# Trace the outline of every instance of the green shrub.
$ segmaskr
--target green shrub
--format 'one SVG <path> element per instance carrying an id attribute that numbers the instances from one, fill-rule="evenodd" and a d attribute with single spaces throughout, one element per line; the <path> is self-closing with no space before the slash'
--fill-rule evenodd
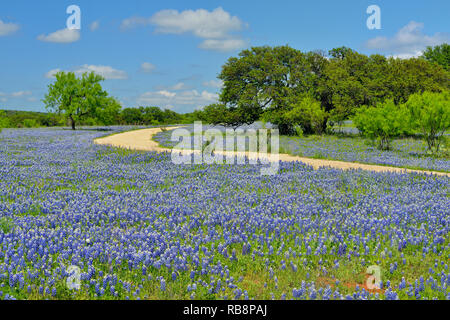
<path id="1" fill-rule="evenodd" d="M 379 104 L 375 107 L 368 107 L 364 106 L 358 109 L 353 119 L 354 123 L 362 135 L 369 138 L 373 141 L 377 140 L 378 148 L 382 150 L 389 150 L 391 141 L 395 137 L 405 133 L 408 131 L 408 112 L 403 105 L 395 105 L 392 100 L 388 100 L 383 103 Z"/>
<path id="2" fill-rule="evenodd" d="M 321 103 L 312 97 L 308 95 L 302 97 L 298 97 L 291 105 L 291 109 L 284 114 L 284 117 L 287 121 L 289 123 L 300 126 L 302 128 L 302 132 L 309 133 L 323 134 L 323 124 L 327 116 L 327 113 L 321 105 Z"/>
<path id="3" fill-rule="evenodd" d="M 34 119 L 24 119 L 23 124 L 24 127 L 27 128 L 34 128 L 39 127 L 39 126 L 38 122 Z"/>
<path id="4" fill-rule="evenodd" d="M 433 153 L 438 153 L 443 142 L 445 132 L 450 129 L 450 94 L 448 90 L 441 93 L 427 92 L 411 95 L 406 103 L 410 116 L 410 127 L 423 135 L 428 145 L 428 149 Z"/>
<path id="5" fill-rule="evenodd" d="M 297 126 L 294 128 L 298 137 L 303 137 L 303 130 L 301 126 Z"/>
<path id="6" fill-rule="evenodd" d="M 0 111 L 0 133 L 2 130 L 2 128 L 4 128 L 8 127 L 8 120 L 5 115 L 5 112 L 1 110 Z"/>

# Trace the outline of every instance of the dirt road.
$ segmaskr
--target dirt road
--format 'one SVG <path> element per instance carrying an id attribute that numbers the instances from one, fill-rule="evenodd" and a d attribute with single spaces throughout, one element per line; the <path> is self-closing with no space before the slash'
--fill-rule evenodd
<path id="1" fill-rule="evenodd" d="M 312 166 L 315 170 L 322 167 L 329 167 L 346 170 L 353 169 L 360 169 L 379 172 L 396 172 L 400 173 L 411 172 L 431 174 L 446 176 L 450 177 L 450 173 L 431 171 L 406 169 L 402 168 L 358 163 L 348 162 L 333 160 L 315 159 L 289 155 L 287 154 L 279 154 L 278 156 L 254 153 L 244 153 L 250 159 L 255 158 L 265 159 L 269 158 L 270 161 L 299 161 Z M 158 143 L 152 140 L 152 136 L 162 131 L 160 128 L 149 128 L 116 134 L 102 138 L 95 139 L 94 143 L 102 145 L 106 145 L 135 150 L 163 152 L 172 152 L 172 149 L 160 147 Z M 179 127 L 169 127 L 170 131 Z M 191 152 L 181 151 L 181 153 L 192 153 Z M 226 155 L 230 153 L 222 152 Z M 245 155 L 242 152 L 240 155 Z"/>

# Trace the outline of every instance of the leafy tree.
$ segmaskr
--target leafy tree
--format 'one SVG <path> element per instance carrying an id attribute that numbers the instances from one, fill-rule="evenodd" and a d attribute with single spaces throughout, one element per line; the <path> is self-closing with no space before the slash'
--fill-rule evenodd
<path id="1" fill-rule="evenodd" d="M 141 111 L 137 108 L 124 108 L 121 113 L 121 117 L 124 123 L 124 124 L 128 124 L 137 125 L 143 124 L 142 114 Z"/>
<path id="2" fill-rule="evenodd" d="M 407 130 L 407 120 L 408 112 L 404 106 L 398 106 L 394 104 L 393 100 L 387 100 L 386 102 L 378 104 L 376 107 L 371 107 L 363 106 L 357 110 L 356 114 L 352 120 L 362 135 L 378 142 L 378 148 L 382 150 L 390 150 L 390 143 L 393 138 L 405 133 Z"/>
<path id="3" fill-rule="evenodd" d="M 446 70 L 449 70 L 450 58 L 450 45 L 446 43 L 433 47 L 429 46 L 425 51 L 422 56 L 425 59 L 429 61 L 437 64 L 441 66 Z"/>
<path id="4" fill-rule="evenodd" d="M 340 122 L 346 119 L 355 112 L 354 110 L 363 105 L 370 105 L 368 88 L 365 83 L 369 76 L 371 71 L 369 65 L 369 58 L 345 47 L 331 50 L 330 53 L 332 57 L 324 69 L 323 75 L 320 81 L 319 90 L 319 95 L 322 96 L 322 101 L 325 101 L 324 105 L 325 109 L 331 116 L 333 121 Z"/>
<path id="5" fill-rule="evenodd" d="M 450 88 L 450 73 L 446 72 L 441 66 L 429 62 L 423 59 L 415 58 L 408 59 L 388 58 L 389 69 L 385 75 L 385 83 L 384 85 L 387 91 L 386 97 L 393 99 L 396 104 L 401 104 L 406 102 L 411 94 L 420 93 L 426 91 L 438 92 Z"/>
<path id="6" fill-rule="evenodd" d="M 77 124 L 82 118 L 89 117 L 103 121 L 110 122 L 118 110 L 118 102 L 108 96 L 107 92 L 102 89 L 100 83 L 104 78 L 92 72 L 90 74 L 84 73 L 81 78 L 77 78 L 73 72 L 58 72 L 56 75 L 56 81 L 48 86 L 48 92 L 43 100 L 48 110 L 63 114 L 70 120 L 72 129 L 75 130 Z"/>
<path id="7" fill-rule="evenodd" d="M 440 147 L 444 133 L 450 129 L 450 91 L 445 91 L 441 93 L 427 92 L 411 95 L 406 103 L 406 105 L 410 113 L 410 123 L 413 129 L 417 130 L 424 136 L 430 151 L 435 153 L 439 152 Z"/>
<path id="8" fill-rule="evenodd" d="M 257 121 L 264 112 L 271 114 L 283 113 L 288 107 L 288 98 L 299 93 L 308 91 L 314 80 L 315 74 L 308 61 L 308 56 L 299 51 L 288 46 L 279 47 L 254 47 L 249 50 L 245 50 L 240 53 L 238 58 L 233 57 L 224 65 L 218 78 L 224 81 L 224 86 L 219 97 L 222 103 L 233 111 L 231 115 L 241 114 L 246 116 L 242 119 L 242 124 Z M 275 117 L 271 122 L 278 125 L 281 133 L 288 133 L 292 128 L 284 122 L 278 122 Z"/>
<path id="9" fill-rule="evenodd" d="M 285 114 L 286 119 L 296 125 L 300 125 L 304 133 L 309 133 L 313 132 L 317 134 L 323 134 L 323 123 L 327 116 L 327 113 L 322 106 L 321 103 L 309 95 L 305 95 L 307 96 L 297 97 L 292 104 L 292 109 Z"/>

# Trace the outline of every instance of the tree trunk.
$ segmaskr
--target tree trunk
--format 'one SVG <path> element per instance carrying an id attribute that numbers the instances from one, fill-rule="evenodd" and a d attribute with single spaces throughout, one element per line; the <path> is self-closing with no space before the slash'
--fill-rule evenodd
<path id="1" fill-rule="evenodd" d="M 71 124 L 72 130 L 76 130 L 75 123 L 75 122 L 72 116 L 70 114 L 69 118 L 71 122 Z"/>

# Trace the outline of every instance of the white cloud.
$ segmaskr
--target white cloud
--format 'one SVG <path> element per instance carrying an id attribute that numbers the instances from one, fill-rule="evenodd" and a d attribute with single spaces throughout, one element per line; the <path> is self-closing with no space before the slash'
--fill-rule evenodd
<path id="1" fill-rule="evenodd" d="M 51 78 L 55 78 L 55 76 L 58 72 L 62 71 L 61 69 L 57 68 L 55 69 L 53 69 L 49 71 L 45 74 L 45 77 L 51 79 Z"/>
<path id="2" fill-rule="evenodd" d="M 177 90 L 182 90 L 187 88 L 187 85 L 185 83 L 181 82 L 180 82 L 176 84 L 169 88 L 172 90 L 179 91 Z"/>
<path id="3" fill-rule="evenodd" d="M 176 96 L 176 93 L 170 92 L 166 90 L 162 90 L 155 93 L 157 94 L 167 98 L 172 98 Z"/>
<path id="4" fill-rule="evenodd" d="M 106 79 L 127 79 L 128 77 L 127 73 L 124 71 L 115 69 L 110 66 L 96 65 L 89 65 L 85 64 L 74 71 L 76 74 L 80 75 L 86 72 L 89 72 L 87 73 L 93 72 L 104 77 Z"/>
<path id="5" fill-rule="evenodd" d="M 156 66 L 148 62 L 143 62 L 145 63 L 142 63 L 140 68 L 141 72 L 148 73 L 152 73 L 156 68 Z"/>
<path id="6" fill-rule="evenodd" d="M 220 7 L 210 11 L 204 9 L 179 11 L 175 10 L 163 10 L 156 13 L 149 18 L 135 16 L 122 21 L 121 29 L 124 30 L 140 26 L 146 26 L 152 24 L 156 26 L 156 33 L 169 34 L 184 34 L 188 33 L 200 38 L 205 39 L 198 47 L 202 49 L 221 51 L 228 51 L 240 49 L 247 43 L 233 33 L 241 30 L 248 25 L 243 22 L 236 16 L 230 16 L 232 15 Z"/>
<path id="7" fill-rule="evenodd" d="M 15 98 L 26 96 L 32 95 L 32 92 L 30 91 L 17 91 L 19 92 L 15 92 L 11 93 L 11 96 Z"/>
<path id="8" fill-rule="evenodd" d="M 219 89 L 223 87 L 223 81 L 221 80 L 212 80 L 208 81 L 202 82 L 203 86 L 214 88 L 219 88 Z"/>
<path id="9" fill-rule="evenodd" d="M 38 40 L 47 42 L 62 43 L 70 43 L 78 41 L 80 38 L 80 34 L 79 30 L 73 29 L 69 29 L 65 29 L 59 30 L 48 35 L 46 35 L 42 34 L 37 37 Z"/>
<path id="10" fill-rule="evenodd" d="M 183 82 L 179 82 L 174 85 L 170 86 L 157 86 L 156 89 L 173 91 L 188 90 L 192 88 L 192 87 L 188 85 Z"/>
<path id="11" fill-rule="evenodd" d="M 11 23 L 6 23 L 1 20 L 0 21 L 0 36 L 6 36 L 11 34 L 17 31 L 21 27 L 17 24 Z"/>
<path id="12" fill-rule="evenodd" d="M 34 97 L 31 97 L 27 98 L 27 101 L 31 102 L 35 102 L 39 100 L 38 99 Z"/>
<path id="13" fill-rule="evenodd" d="M 245 41 L 241 39 L 208 39 L 204 41 L 198 46 L 202 49 L 209 50 L 221 51 L 223 52 L 236 50 L 242 48 L 246 45 Z"/>
<path id="14" fill-rule="evenodd" d="M 176 10 L 163 10 L 156 13 L 150 18 L 150 22 L 157 26 L 156 32 L 161 33 L 171 33 L 176 34 L 191 33 L 198 37 L 209 39 L 210 38 L 218 39 L 221 38 L 226 38 L 230 32 L 239 31 L 243 28 L 244 24 L 238 17 L 231 15 L 220 7 L 210 12 L 204 9 L 192 10 L 187 10 L 180 12 Z"/>
<path id="15" fill-rule="evenodd" d="M 422 55 L 423 53 L 423 51 L 418 51 L 414 52 L 398 54 L 390 55 L 388 56 L 390 57 L 402 59 L 405 59 L 416 58 Z"/>
<path id="16" fill-rule="evenodd" d="M 100 26 L 100 22 L 99 21 L 96 21 L 92 22 L 89 26 L 89 27 L 91 31 L 96 31 L 99 27 Z"/>
<path id="17" fill-rule="evenodd" d="M 423 34 L 422 30 L 425 24 L 412 21 L 397 32 L 392 38 L 384 37 L 378 37 L 368 40 L 365 45 L 368 49 L 379 50 L 387 54 L 393 55 L 394 57 L 405 58 L 415 57 L 421 55 L 424 50 L 427 46 L 435 46 L 446 42 L 450 42 L 450 34 L 446 33 L 435 33 L 434 35 L 430 36 Z"/>
<path id="18" fill-rule="evenodd" d="M 75 68 L 70 71 L 74 72 L 74 73 L 79 76 L 86 72 L 88 73 L 93 72 L 104 77 L 106 80 L 113 79 L 126 79 L 129 77 L 125 71 L 115 69 L 110 66 L 96 65 L 90 65 L 86 64 Z M 58 68 L 50 70 L 45 74 L 46 78 L 54 78 L 57 72 L 64 71 Z"/>
<path id="19" fill-rule="evenodd" d="M 124 30 L 130 29 L 135 27 L 149 25 L 150 23 L 150 18 L 146 18 L 137 16 L 135 16 L 123 20 L 120 27 L 123 31 Z"/>
<path id="20" fill-rule="evenodd" d="M 205 91 L 199 92 L 197 90 L 193 90 L 178 92 L 172 92 L 165 90 L 153 92 L 146 92 L 139 96 L 137 100 L 139 104 L 155 105 L 168 108 L 169 106 L 173 107 L 175 105 L 191 105 L 202 106 L 216 102 L 218 98 L 217 94 Z"/>
<path id="21" fill-rule="evenodd" d="M 32 95 L 32 92 L 28 90 L 23 90 L 25 91 L 20 91 L 9 93 L 0 92 L 0 101 L 5 102 L 10 98 L 23 98 L 28 97 L 27 99 L 28 101 L 32 101 L 30 96 Z"/>

